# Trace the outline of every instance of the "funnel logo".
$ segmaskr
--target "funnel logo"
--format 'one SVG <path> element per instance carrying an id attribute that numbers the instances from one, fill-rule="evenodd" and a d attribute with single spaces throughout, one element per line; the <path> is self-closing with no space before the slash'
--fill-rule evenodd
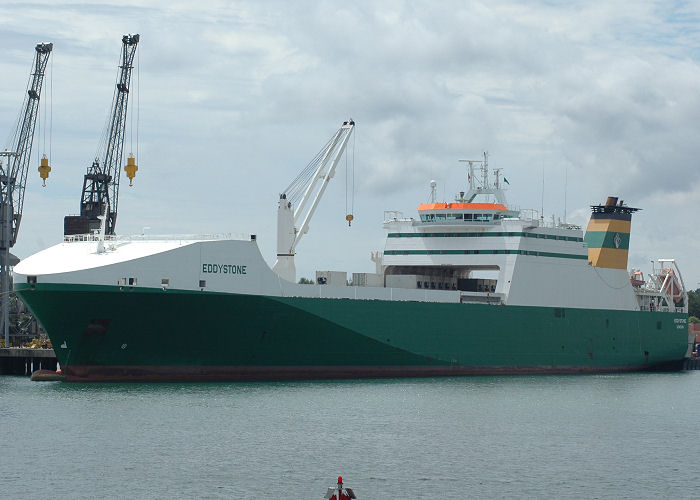
<path id="1" fill-rule="evenodd" d="M 619 233 L 616 233 L 616 234 L 613 240 L 615 247 L 619 249 L 621 242 L 621 237 Z"/>

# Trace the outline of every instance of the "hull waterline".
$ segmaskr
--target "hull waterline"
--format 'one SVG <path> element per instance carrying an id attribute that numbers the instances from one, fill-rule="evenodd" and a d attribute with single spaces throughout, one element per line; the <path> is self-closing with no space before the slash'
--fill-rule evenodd
<path id="1" fill-rule="evenodd" d="M 40 284 L 19 286 L 18 292 L 48 331 L 65 375 L 72 381 L 150 380 L 261 380 L 406 377 L 556 373 L 561 374 L 619 372 L 680 368 L 688 344 L 683 315 L 670 313 L 513 306 L 280 297 L 119 287 Z"/>

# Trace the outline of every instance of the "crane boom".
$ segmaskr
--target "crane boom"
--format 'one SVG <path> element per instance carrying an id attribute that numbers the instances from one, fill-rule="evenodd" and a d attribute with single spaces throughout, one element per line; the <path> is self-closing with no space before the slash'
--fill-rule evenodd
<path id="1" fill-rule="evenodd" d="M 80 216 L 65 216 L 64 221 L 64 234 L 84 234 L 100 229 L 101 222 L 99 216 L 105 215 L 105 234 L 109 235 L 114 234 L 116 223 L 120 176 L 125 134 L 129 92 L 133 62 L 140 35 L 123 35 L 118 78 L 115 88 L 112 108 L 107 127 L 104 155 L 101 162 L 98 155 L 85 173 L 81 197 Z"/>
<path id="2" fill-rule="evenodd" d="M 330 180 L 334 176 L 337 165 L 345 149 L 354 129 L 355 122 L 351 119 L 343 123 L 340 128 L 316 157 L 280 196 L 278 207 L 278 224 L 277 259 L 273 269 L 280 277 L 293 282 L 297 279 L 294 258 L 296 248 L 301 239 L 308 231 L 310 221 L 314 214 Z M 305 213 L 303 211 L 306 204 L 311 199 L 311 205 Z M 304 214 L 300 228 L 294 225 Z M 294 198 L 298 195 L 302 196 L 296 207 Z"/>
<path id="3" fill-rule="evenodd" d="M 0 161 L 0 278 L 2 293 L 0 299 L 2 303 L 2 323 L 4 335 L 4 345 L 9 347 L 9 287 L 10 249 L 16 242 L 22 215 L 24 197 L 27 175 L 32 149 L 35 127 L 39 110 L 39 104 L 45 69 L 53 47 L 52 43 L 41 43 L 36 45 L 30 78 L 21 116 L 12 143 L 13 151 L 6 150 L 0 154 L 6 158 L 6 167 Z M 48 170 L 48 161 L 45 166 Z"/>
<path id="4" fill-rule="evenodd" d="M 27 175 L 32 150 L 35 127 L 38 115 L 40 98 L 46 66 L 53 47 L 53 43 L 38 43 L 35 48 L 36 53 L 33 61 L 27 93 L 23 106 L 23 110 L 15 133 L 11 151 L 4 153 L 7 157 L 6 166 L 0 165 L 1 198 L 2 214 L 0 214 L 0 234 L 5 235 L 5 231 L 9 230 L 9 237 L 7 241 L 3 238 L 0 248 L 12 248 L 16 242 L 22 215 L 23 206 Z M 6 229 L 5 224 L 11 226 Z"/>

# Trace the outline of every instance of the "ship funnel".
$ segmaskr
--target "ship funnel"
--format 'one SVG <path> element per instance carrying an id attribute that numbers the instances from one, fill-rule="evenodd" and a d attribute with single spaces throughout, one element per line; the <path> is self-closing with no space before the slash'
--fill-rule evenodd
<path id="1" fill-rule="evenodd" d="M 623 269 L 627 268 L 631 221 L 632 214 L 640 209 L 626 206 L 616 197 L 607 197 L 605 205 L 591 205 L 592 213 L 584 239 L 588 246 L 588 259 L 592 266 L 606 268 Z"/>

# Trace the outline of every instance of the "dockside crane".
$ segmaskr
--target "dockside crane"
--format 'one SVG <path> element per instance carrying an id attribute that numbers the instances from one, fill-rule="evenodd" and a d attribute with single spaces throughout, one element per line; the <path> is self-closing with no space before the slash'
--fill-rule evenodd
<path id="1" fill-rule="evenodd" d="M 113 236 L 116 224 L 120 177 L 125 135 L 129 92 L 134 58 L 139 40 L 139 34 L 123 35 L 118 77 L 115 89 L 112 107 L 105 134 L 104 150 L 102 160 L 98 154 L 84 175 L 79 216 L 65 216 L 64 221 L 64 235 L 87 234 L 100 230 L 102 222 L 100 217 L 104 216 L 104 234 Z M 130 180 L 134 177 L 137 168 L 134 156 L 130 155 L 125 169 Z"/>
<path id="2" fill-rule="evenodd" d="M 11 147 L 0 153 L 0 278 L 2 285 L 2 319 L 4 331 L 5 345 L 9 345 L 9 285 L 10 249 L 16 242 L 22 216 L 25 189 L 33 142 L 45 70 L 53 47 L 53 43 L 38 43 L 36 47 L 26 95 L 13 137 Z M 39 170 L 41 177 L 45 180 L 50 169 L 47 158 L 43 158 Z"/>

